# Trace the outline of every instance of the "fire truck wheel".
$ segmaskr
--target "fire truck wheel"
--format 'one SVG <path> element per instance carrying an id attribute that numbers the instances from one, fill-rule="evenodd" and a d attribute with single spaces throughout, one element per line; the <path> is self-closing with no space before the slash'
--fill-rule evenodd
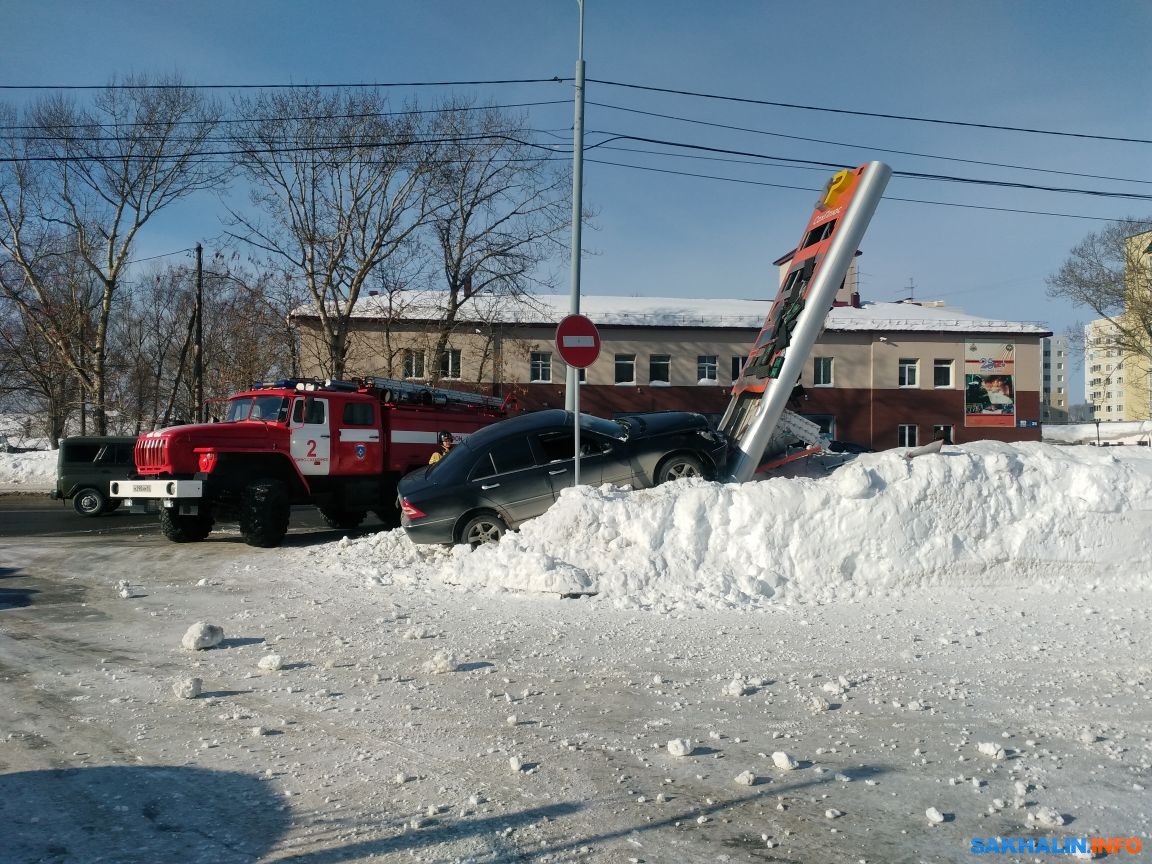
<path id="1" fill-rule="evenodd" d="M 469 544 L 473 548 L 492 542 L 497 542 L 508 529 L 504 521 L 497 514 L 490 512 L 483 512 L 472 517 L 464 526 L 460 533 L 460 542 Z"/>
<path id="2" fill-rule="evenodd" d="M 394 502 L 391 506 L 380 508 L 372 511 L 382 523 L 386 530 L 391 530 L 400 527 L 401 523 L 401 512 L 397 503 Z"/>
<path id="3" fill-rule="evenodd" d="M 106 496 L 98 489 L 89 487 L 78 490 L 72 500 L 74 511 L 83 516 L 98 516 L 107 511 L 108 507 Z"/>
<path id="4" fill-rule="evenodd" d="M 181 543 L 202 541 L 207 538 L 213 528 L 213 521 L 210 516 L 190 515 L 181 515 L 175 512 L 175 508 L 162 508 L 160 512 L 160 523 L 163 535 L 170 541 Z"/>
<path id="5" fill-rule="evenodd" d="M 704 477 L 703 465 L 698 458 L 689 454 L 677 454 L 666 458 L 656 467 L 655 481 L 657 485 L 670 481 L 681 479 L 687 477 Z"/>
<path id="6" fill-rule="evenodd" d="M 366 511 L 360 511 L 325 508 L 320 508 L 323 521 L 330 527 L 336 529 L 353 529 L 358 528 L 367 516 Z"/>
<path id="7" fill-rule="evenodd" d="M 290 505 L 288 495 L 283 482 L 273 479 L 261 479 L 251 483 L 245 488 L 240 513 L 240 529 L 243 538 L 248 545 L 263 548 L 270 548 L 279 546 L 287 532 L 290 513 Z"/>

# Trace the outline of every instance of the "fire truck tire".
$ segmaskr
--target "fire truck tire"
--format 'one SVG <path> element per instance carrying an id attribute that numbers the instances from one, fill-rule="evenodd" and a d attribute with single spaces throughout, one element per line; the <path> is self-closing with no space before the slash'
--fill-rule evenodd
<path id="1" fill-rule="evenodd" d="M 665 482 L 681 479 L 687 477 L 705 477 L 703 464 L 698 458 L 689 454 L 674 454 L 661 461 L 655 472 L 655 483 L 659 485 Z"/>
<path id="2" fill-rule="evenodd" d="M 358 528 L 367 516 L 367 511 L 355 511 L 326 508 L 320 508 L 323 521 L 330 527 L 336 529 L 353 529 Z"/>
<path id="3" fill-rule="evenodd" d="M 96 488 L 88 487 L 77 491 L 73 497 L 72 501 L 75 512 L 84 516 L 99 516 L 109 509 L 106 495 Z"/>
<path id="4" fill-rule="evenodd" d="M 181 515 L 175 512 L 175 508 L 161 508 L 160 513 L 160 523 L 163 535 L 170 541 L 180 543 L 203 541 L 207 538 L 213 528 L 213 521 L 210 516 L 190 515 Z"/>
<path id="5" fill-rule="evenodd" d="M 290 513 L 290 504 L 286 488 L 281 481 L 273 479 L 262 479 L 250 483 L 244 490 L 239 520 L 242 537 L 248 545 L 261 548 L 270 548 L 279 546 L 287 532 Z"/>

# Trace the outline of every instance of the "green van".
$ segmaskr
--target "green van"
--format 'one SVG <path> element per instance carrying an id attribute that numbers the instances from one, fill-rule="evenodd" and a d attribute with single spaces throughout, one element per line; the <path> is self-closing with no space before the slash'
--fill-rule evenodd
<path id="1" fill-rule="evenodd" d="M 76 513 L 86 516 L 97 516 L 116 509 L 121 502 L 109 499 L 109 485 L 111 481 L 126 479 L 135 472 L 134 451 L 136 437 L 113 437 L 81 436 L 62 439 L 58 453 L 57 481 L 50 497 L 54 499 L 71 500 Z"/>

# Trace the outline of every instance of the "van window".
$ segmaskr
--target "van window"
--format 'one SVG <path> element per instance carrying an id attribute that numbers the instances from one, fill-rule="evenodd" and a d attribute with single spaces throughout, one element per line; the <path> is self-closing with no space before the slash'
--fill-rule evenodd
<path id="1" fill-rule="evenodd" d="M 72 444 L 65 444 L 63 451 L 63 462 L 90 463 L 95 462 L 101 450 L 101 445 L 96 443 L 76 443 Z"/>
<path id="2" fill-rule="evenodd" d="M 115 444 L 107 448 L 102 461 L 118 465 L 134 465 L 134 445 L 130 444 Z"/>

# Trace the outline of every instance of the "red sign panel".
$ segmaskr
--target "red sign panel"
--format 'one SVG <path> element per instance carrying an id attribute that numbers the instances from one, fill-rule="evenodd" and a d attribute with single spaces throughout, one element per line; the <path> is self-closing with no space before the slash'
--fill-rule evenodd
<path id="1" fill-rule="evenodd" d="M 592 321 L 583 315 L 575 314 L 565 317 L 559 324 L 556 331 L 556 342 L 559 354 L 566 364 L 575 368 L 586 368 L 592 365 L 598 357 L 601 343 L 597 327 Z"/>

